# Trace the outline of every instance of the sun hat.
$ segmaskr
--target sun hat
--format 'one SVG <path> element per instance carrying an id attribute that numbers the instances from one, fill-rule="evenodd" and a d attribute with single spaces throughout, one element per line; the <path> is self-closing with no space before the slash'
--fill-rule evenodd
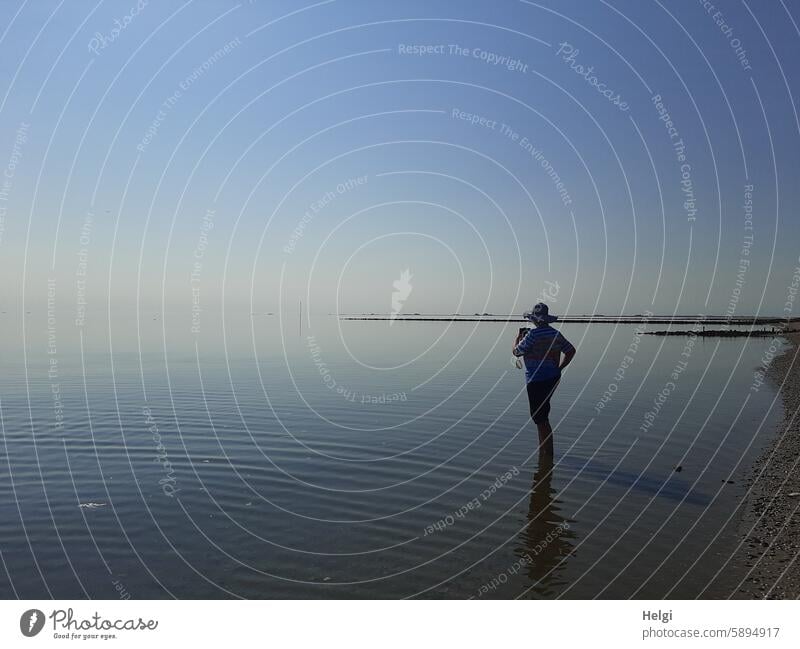
<path id="1" fill-rule="evenodd" d="M 537 303 L 530 311 L 526 311 L 523 315 L 524 319 L 539 323 L 548 323 L 557 321 L 557 316 L 553 316 L 549 314 L 549 309 L 547 305 L 543 303 Z"/>

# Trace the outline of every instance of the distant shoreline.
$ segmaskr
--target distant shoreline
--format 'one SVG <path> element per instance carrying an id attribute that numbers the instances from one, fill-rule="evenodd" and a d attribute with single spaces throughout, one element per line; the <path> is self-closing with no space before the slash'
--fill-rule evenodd
<path id="1" fill-rule="evenodd" d="M 679 324 L 729 326 L 785 325 L 796 322 L 800 322 L 800 318 L 770 317 L 747 317 L 729 318 L 722 316 L 665 316 L 636 314 L 627 316 L 584 315 L 576 316 L 563 316 L 558 318 L 557 323 L 638 324 L 644 323 L 653 324 Z M 523 323 L 528 321 L 519 316 L 497 316 L 489 313 L 470 316 L 452 315 L 430 315 L 414 314 L 406 316 L 397 316 L 369 314 L 357 315 L 338 315 L 339 320 L 358 321 L 426 322 L 480 322 Z"/>
<path id="2" fill-rule="evenodd" d="M 800 333 L 800 329 L 782 330 L 775 330 L 759 329 L 757 330 L 702 330 L 664 331 L 644 332 L 644 335 L 667 336 L 685 336 L 693 334 L 700 337 L 768 337 L 783 336 Z"/>

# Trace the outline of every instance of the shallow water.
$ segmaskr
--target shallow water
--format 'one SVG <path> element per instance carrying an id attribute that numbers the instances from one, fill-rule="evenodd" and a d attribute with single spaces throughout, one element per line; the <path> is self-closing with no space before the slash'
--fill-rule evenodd
<path id="1" fill-rule="evenodd" d="M 538 465 L 521 372 L 513 367 L 509 351 L 516 326 L 493 323 L 346 322 L 318 315 L 299 330 L 298 317 L 204 315 L 203 334 L 192 336 L 184 319 L 147 314 L 136 327 L 136 316 L 93 318 L 94 329 L 62 325 L 49 348 L 45 314 L 28 315 L 23 348 L 20 319 L 7 313 L 0 395 L 3 443 L 0 447 L 0 596 L 34 598 L 261 597 L 685 597 L 725 595 L 713 587 L 732 538 L 726 526 L 742 493 L 741 473 L 767 441 L 782 412 L 773 387 L 753 378 L 771 339 L 700 339 L 642 336 L 631 354 L 635 325 L 561 325 L 561 331 L 579 348 L 552 401 L 557 455 L 554 466 Z M 601 409 L 595 408 L 606 390 L 614 392 Z"/>

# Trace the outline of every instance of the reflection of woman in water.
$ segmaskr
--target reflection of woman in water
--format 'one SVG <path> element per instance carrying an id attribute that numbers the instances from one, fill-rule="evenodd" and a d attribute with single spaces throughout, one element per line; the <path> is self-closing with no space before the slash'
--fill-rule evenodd
<path id="1" fill-rule="evenodd" d="M 530 592 L 542 597 L 553 597 L 558 594 L 558 587 L 566 583 L 557 577 L 572 551 L 572 541 L 576 537 L 570 526 L 571 522 L 560 514 L 560 502 L 553 498 L 553 490 L 551 486 L 553 467 L 553 459 L 545 455 L 540 455 L 538 467 L 534 474 L 527 523 L 520 534 L 520 545 L 515 552 L 519 555 L 520 573 L 527 575 L 531 583 L 522 585 Z"/>

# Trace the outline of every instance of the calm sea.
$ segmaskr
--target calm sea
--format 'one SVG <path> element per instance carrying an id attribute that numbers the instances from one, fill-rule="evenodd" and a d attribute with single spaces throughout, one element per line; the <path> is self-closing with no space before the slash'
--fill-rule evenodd
<path id="1" fill-rule="evenodd" d="M 552 466 L 538 464 L 521 371 L 512 366 L 510 348 L 517 326 L 493 323 L 350 322 L 319 315 L 300 329 L 298 316 L 204 316 L 201 333 L 194 335 L 185 319 L 165 324 L 162 313 L 112 319 L 101 313 L 81 329 L 67 319 L 49 325 L 45 314 L 28 314 L 24 338 L 19 315 L 3 314 L 7 337 L 2 347 L 0 477 L 0 596 L 7 598 L 307 598 L 686 597 L 726 595 L 721 583 L 732 575 L 726 561 L 736 537 L 734 511 L 743 494 L 742 473 L 771 436 L 782 411 L 773 386 L 753 379 L 772 340 L 636 336 L 636 325 L 560 325 L 579 351 L 553 398 L 556 459 Z"/>

